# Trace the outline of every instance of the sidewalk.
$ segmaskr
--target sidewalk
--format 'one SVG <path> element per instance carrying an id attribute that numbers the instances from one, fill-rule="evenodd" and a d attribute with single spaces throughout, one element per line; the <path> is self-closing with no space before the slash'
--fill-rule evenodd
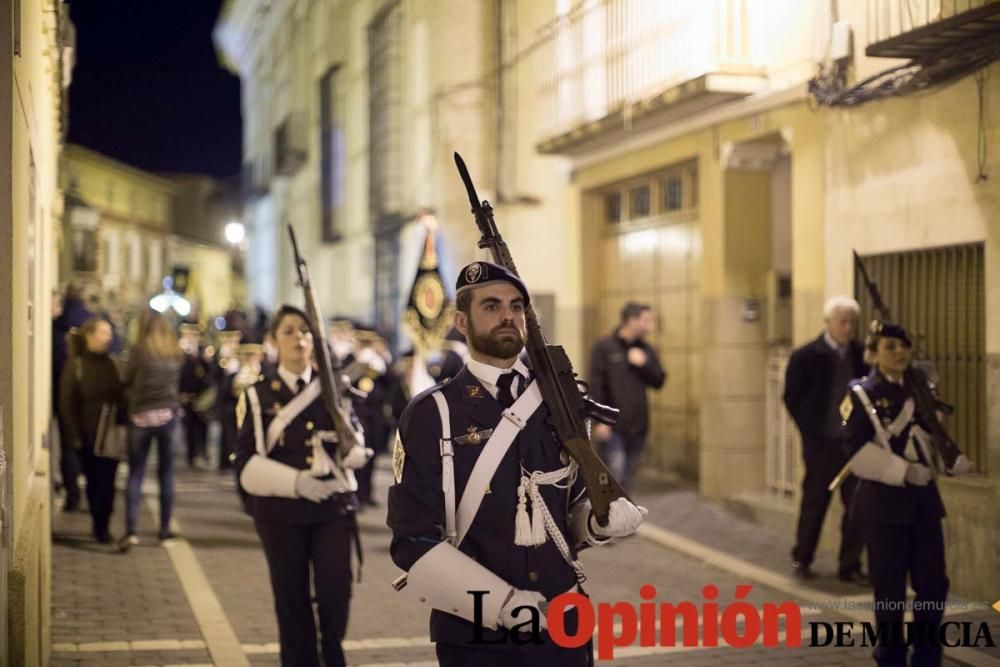
<path id="1" fill-rule="evenodd" d="M 90 540 L 88 514 L 59 514 L 54 519 L 52 666 L 215 665 L 278 665 L 277 633 L 265 561 L 250 519 L 240 511 L 231 476 L 187 468 L 178 461 L 176 512 L 181 539 L 162 547 L 155 539 L 155 475 L 143 486 L 147 496 L 140 524 L 141 545 L 124 555 Z M 789 541 L 701 500 L 692 489 L 648 482 L 636 492 L 636 500 L 650 509 L 650 521 L 639 536 L 606 548 L 588 550 L 582 557 L 589 577 L 585 587 L 596 602 L 626 600 L 638 605 L 640 587 L 647 582 L 656 586 L 658 601 L 702 603 L 702 586 L 711 583 L 719 588 L 719 609 L 732 600 L 737 584 L 753 584 L 748 601 L 755 605 L 792 599 L 803 606 L 803 622 L 859 620 L 859 613 L 810 604 L 870 600 L 870 591 L 837 582 L 833 563 L 818 562 L 818 571 L 832 573 L 807 587 L 787 576 Z M 376 476 L 383 506 L 363 513 L 360 520 L 366 557 L 362 582 L 355 585 L 348 639 L 345 644 L 350 664 L 366 667 L 414 667 L 434 664 L 434 649 L 427 638 L 427 613 L 396 596 L 388 584 L 398 573 L 388 556 L 389 535 L 384 522 L 384 492 L 392 477 L 384 460 Z M 599 665 L 834 665 L 871 665 L 870 648 L 768 648 L 758 645 L 744 649 L 627 647 Z M 949 661 L 945 664 L 999 665 L 1000 656 L 976 652 L 983 660 Z M 123 499 L 120 493 L 111 531 L 118 536 L 122 529 Z M 976 614 L 994 623 L 993 638 L 1000 638 L 1000 613 Z"/>

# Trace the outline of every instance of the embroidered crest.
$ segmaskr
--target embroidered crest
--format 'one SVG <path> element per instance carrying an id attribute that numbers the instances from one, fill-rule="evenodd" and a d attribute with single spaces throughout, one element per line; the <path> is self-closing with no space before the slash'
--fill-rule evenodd
<path id="1" fill-rule="evenodd" d="M 886 397 L 883 397 L 875 401 L 876 407 L 884 409 L 888 409 L 892 404 L 890 400 Z"/>
<path id="2" fill-rule="evenodd" d="M 471 386 L 467 386 L 465 387 L 468 398 L 482 398 L 482 393 L 480 385 L 473 385 Z"/>
<path id="3" fill-rule="evenodd" d="M 396 482 L 401 484 L 405 460 L 405 451 L 401 439 L 397 433 L 393 449 L 392 461 L 394 476 Z"/>
<path id="4" fill-rule="evenodd" d="M 467 266 L 465 277 L 468 283 L 477 283 L 482 276 L 482 267 L 478 262 Z"/>
<path id="5" fill-rule="evenodd" d="M 853 403 L 849 394 L 847 394 L 839 406 L 839 412 L 844 422 L 847 422 L 853 411 Z"/>
<path id="6" fill-rule="evenodd" d="M 241 392 L 236 407 L 236 412 L 235 412 L 237 428 L 241 429 L 246 416 L 247 408 L 247 401 L 245 392 Z"/>

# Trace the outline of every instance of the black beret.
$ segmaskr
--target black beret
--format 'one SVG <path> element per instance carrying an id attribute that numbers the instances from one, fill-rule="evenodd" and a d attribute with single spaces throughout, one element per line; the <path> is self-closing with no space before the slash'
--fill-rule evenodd
<path id="1" fill-rule="evenodd" d="M 901 325 L 886 320 L 874 319 L 869 327 L 869 333 L 873 336 L 895 338 L 902 340 L 907 346 L 912 347 L 912 341 L 906 329 Z"/>
<path id="2" fill-rule="evenodd" d="M 496 264 L 485 262 L 474 262 L 461 269 L 456 285 L 456 297 L 465 291 L 484 286 L 491 283 L 500 282 L 506 282 L 516 287 L 523 297 L 526 307 L 530 302 L 530 297 L 526 285 L 518 276 L 504 267 Z"/>

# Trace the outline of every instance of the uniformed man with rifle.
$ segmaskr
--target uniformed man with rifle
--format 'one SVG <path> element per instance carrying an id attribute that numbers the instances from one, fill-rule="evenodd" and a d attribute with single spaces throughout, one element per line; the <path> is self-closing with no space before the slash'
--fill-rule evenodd
<path id="1" fill-rule="evenodd" d="M 860 522 L 868 550 L 870 579 L 874 589 L 875 617 L 881 633 L 874 655 L 878 665 L 907 666 L 907 632 L 903 623 L 908 578 L 916 595 L 913 627 L 908 636 L 913 649 L 912 665 L 941 665 L 942 650 L 938 635 L 949 586 L 945 565 L 945 551 L 942 525 L 945 509 L 935 480 L 942 475 L 959 475 L 973 473 L 973 465 L 946 433 L 936 414 L 936 402 L 924 375 L 912 367 L 912 339 L 905 328 L 888 320 L 888 312 L 874 284 L 860 265 L 879 316 L 870 326 L 865 346 L 874 366 L 868 377 L 852 381 L 842 407 L 849 463 L 830 487 L 834 488 L 849 471 L 860 479 L 853 498 L 851 513 Z"/>
<path id="2" fill-rule="evenodd" d="M 457 283 L 455 324 L 465 337 L 471 359 L 455 378 L 416 396 L 404 412 L 394 453 L 395 486 L 390 489 L 388 523 L 393 533 L 391 552 L 394 562 L 408 572 L 394 585 L 431 610 L 431 634 L 441 666 L 479 667 L 529 665 L 552 667 L 586 665 L 593 659 L 589 645 L 569 650 L 553 644 L 545 630 L 547 601 L 564 592 L 578 590 L 585 578 L 577 553 L 585 547 L 634 533 L 646 511 L 634 505 L 592 449 L 586 425 L 588 415 L 613 420 L 613 411 L 589 402 L 582 394 L 564 349 L 545 343 L 526 285 L 518 276 L 508 249 L 497 231 L 488 202 L 480 204 L 459 156 L 455 155 L 483 236 L 479 247 L 489 248 L 496 263 L 474 262 L 461 270 Z M 576 610 L 569 611 L 563 619 L 568 633 L 576 633 Z"/>

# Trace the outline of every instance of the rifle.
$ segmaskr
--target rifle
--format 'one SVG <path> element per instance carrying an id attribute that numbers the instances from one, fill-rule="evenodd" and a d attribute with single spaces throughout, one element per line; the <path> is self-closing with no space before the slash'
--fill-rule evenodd
<path id="1" fill-rule="evenodd" d="M 549 421 L 562 444 L 577 463 L 584 480 L 594 516 L 600 525 L 607 525 L 610 503 L 619 498 L 628 498 L 627 494 L 595 451 L 590 440 L 585 419 L 589 416 L 605 423 L 613 423 L 619 413 L 616 409 L 601 405 L 586 397 L 582 390 L 587 386 L 577 380 L 570 360 L 563 346 L 547 344 L 534 308 L 529 303 L 525 308 L 527 338 L 525 347 L 544 402 L 550 413 Z M 482 235 L 478 246 L 491 252 L 494 262 L 519 275 L 506 243 L 497 229 L 491 204 L 487 200 L 480 201 L 465 164 L 460 155 L 456 152 L 454 158 L 469 197 L 476 223 Z"/>
<path id="2" fill-rule="evenodd" d="M 361 443 L 351 421 L 351 403 L 343 397 L 345 392 L 335 368 L 332 349 L 327 340 L 326 332 L 309 275 L 306 260 L 300 255 L 294 230 L 289 223 L 288 227 L 298 278 L 297 285 L 303 288 L 305 300 L 305 309 L 314 338 L 314 353 L 324 406 L 333 420 L 338 438 L 338 450 L 342 456 Z"/>
<path id="3" fill-rule="evenodd" d="M 921 421 L 929 430 L 935 460 L 928 462 L 937 470 L 942 462 L 946 471 L 953 467 L 961 451 L 938 418 L 937 410 L 949 413 L 954 409 L 936 397 L 932 385 L 924 371 L 911 363 L 904 373 L 904 384 L 912 391 L 917 415 Z M 852 251 L 855 265 L 863 279 L 879 320 L 891 320 L 891 313 L 881 296 L 877 282 L 871 279 L 862 260 L 856 251 Z M 832 492 L 849 473 L 849 465 L 845 465 L 828 487 Z"/>

